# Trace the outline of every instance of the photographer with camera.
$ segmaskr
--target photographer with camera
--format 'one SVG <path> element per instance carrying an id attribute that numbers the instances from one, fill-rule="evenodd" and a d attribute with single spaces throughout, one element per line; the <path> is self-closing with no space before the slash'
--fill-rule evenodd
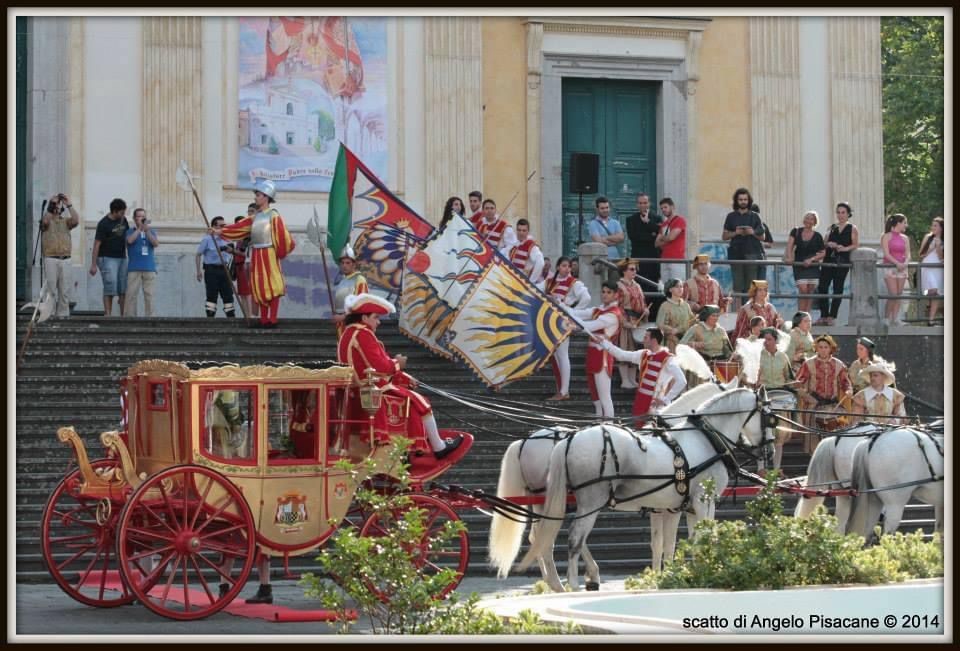
<path id="1" fill-rule="evenodd" d="M 133 214 L 134 226 L 127 230 L 126 237 L 128 264 L 127 289 L 123 312 L 125 316 L 138 316 L 138 292 L 143 291 L 145 316 L 149 317 L 153 316 L 153 305 L 154 287 L 157 275 L 154 250 L 159 244 L 156 232 L 150 227 L 150 223 L 143 208 L 136 208 Z"/>
<path id="2" fill-rule="evenodd" d="M 213 318 L 216 313 L 218 296 L 222 298 L 224 312 L 226 316 L 231 318 L 235 317 L 235 310 L 233 290 L 225 263 L 235 252 L 233 245 L 222 239 L 221 235 L 224 224 L 224 218 L 216 215 L 211 222 L 210 232 L 204 236 L 197 248 L 196 261 L 197 281 L 204 281 L 206 290 L 206 298 L 205 309 L 207 317 Z"/>
<path id="3" fill-rule="evenodd" d="M 56 303 L 55 314 L 56 318 L 68 318 L 70 314 L 69 300 L 70 296 L 70 281 L 69 262 L 72 250 L 71 230 L 78 226 L 80 219 L 69 198 L 63 192 L 50 197 L 40 225 L 43 271 L 47 279 L 47 286 L 54 295 Z"/>

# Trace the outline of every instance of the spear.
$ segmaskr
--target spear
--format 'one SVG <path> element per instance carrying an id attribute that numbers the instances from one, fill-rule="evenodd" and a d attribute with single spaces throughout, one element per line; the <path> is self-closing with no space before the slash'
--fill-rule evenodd
<path id="1" fill-rule="evenodd" d="M 192 191 L 193 196 L 199 208 L 208 231 L 212 229 L 194 183 L 193 178 L 185 161 L 181 161 L 176 176 L 178 185 L 183 189 Z M 233 280 L 228 272 L 227 277 L 234 295 L 236 303 L 239 304 L 245 319 L 249 319 L 249 315 L 246 312 L 243 302 L 239 298 L 236 287 Z M 214 247 L 221 264 L 226 271 L 226 264 L 219 246 L 216 245 L 216 239 L 214 235 L 210 235 L 214 240 Z"/>
<path id="2" fill-rule="evenodd" d="M 16 372 L 18 372 L 22 363 L 27 345 L 32 335 L 34 325 L 41 323 L 49 318 L 52 314 L 54 310 L 54 296 L 45 282 L 41 287 L 40 294 L 36 303 L 27 303 L 21 309 L 21 311 L 34 306 L 34 311 L 30 321 L 16 361 Z"/>
<path id="3" fill-rule="evenodd" d="M 307 231 L 308 239 L 320 249 L 330 307 L 332 315 L 336 315 L 337 313 L 334 301 L 334 296 L 329 276 L 327 262 L 325 253 L 327 248 L 325 243 L 327 235 L 326 228 L 320 228 L 319 216 L 316 205 L 313 206 L 313 217 L 307 225 Z"/>

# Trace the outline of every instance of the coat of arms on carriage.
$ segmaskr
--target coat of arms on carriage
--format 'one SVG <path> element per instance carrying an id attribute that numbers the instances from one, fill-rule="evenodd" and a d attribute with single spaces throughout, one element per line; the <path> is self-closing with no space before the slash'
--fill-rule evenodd
<path id="1" fill-rule="evenodd" d="M 295 491 L 288 491 L 277 498 L 277 507 L 275 517 L 275 523 L 279 525 L 293 526 L 305 523 L 308 519 L 308 515 L 306 505 L 307 496 Z"/>

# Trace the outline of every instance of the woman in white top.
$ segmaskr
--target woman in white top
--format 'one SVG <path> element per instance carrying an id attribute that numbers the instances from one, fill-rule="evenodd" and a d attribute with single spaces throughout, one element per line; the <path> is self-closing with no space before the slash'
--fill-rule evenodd
<path id="1" fill-rule="evenodd" d="M 921 244 L 919 255 L 922 263 L 944 263 L 944 219 L 940 216 L 933 218 L 930 231 L 924 238 Z M 920 280 L 920 287 L 925 295 L 944 295 L 944 268 L 927 268 L 921 267 Z M 943 303 L 939 300 L 929 300 L 928 324 L 933 325 L 938 309 Z"/>
<path id="2" fill-rule="evenodd" d="M 557 261 L 555 273 L 545 282 L 544 291 L 562 305 L 573 308 L 586 308 L 590 302 L 590 295 L 585 285 L 571 274 L 571 263 L 569 257 L 560 257 Z M 569 346 L 569 336 L 557 348 L 552 359 L 552 364 L 555 378 L 557 382 L 557 393 L 546 400 L 552 401 L 569 400 L 570 365 L 568 352 Z"/>

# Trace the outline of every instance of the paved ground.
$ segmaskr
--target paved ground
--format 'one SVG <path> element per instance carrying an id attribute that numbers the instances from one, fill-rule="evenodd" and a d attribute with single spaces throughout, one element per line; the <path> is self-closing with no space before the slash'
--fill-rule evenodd
<path id="1" fill-rule="evenodd" d="M 8 604 L 15 603 L 15 613 L 8 613 L 8 636 L 59 636 L 92 635 L 105 637 L 154 636 L 209 636 L 242 635 L 246 641 L 252 635 L 277 636 L 301 635 L 306 636 L 336 634 L 334 629 L 322 622 L 292 623 L 275 623 L 221 613 L 204 620 L 192 622 L 177 622 L 160 617 L 143 607 L 135 604 L 112 609 L 91 608 L 74 601 L 54 585 L 18 584 L 7 588 L 15 592 L 15 601 L 9 594 Z M 458 591 L 465 596 L 475 591 L 486 599 L 524 594 L 532 590 L 537 579 L 531 576 L 499 580 L 491 577 L 465 578 Z M 275 603 L 295 608 L 309 609 L 311 605 L 295 581 L 274 581 Z M 624 575 L 607 577 L 601 587 L 602 592 L 623 590 Z M 361 620 L 354 628 L 355 633 L 370 633 L 369 625 Z M 252 581 L 241 597 L 251 596 L 256 590 Z"/>

